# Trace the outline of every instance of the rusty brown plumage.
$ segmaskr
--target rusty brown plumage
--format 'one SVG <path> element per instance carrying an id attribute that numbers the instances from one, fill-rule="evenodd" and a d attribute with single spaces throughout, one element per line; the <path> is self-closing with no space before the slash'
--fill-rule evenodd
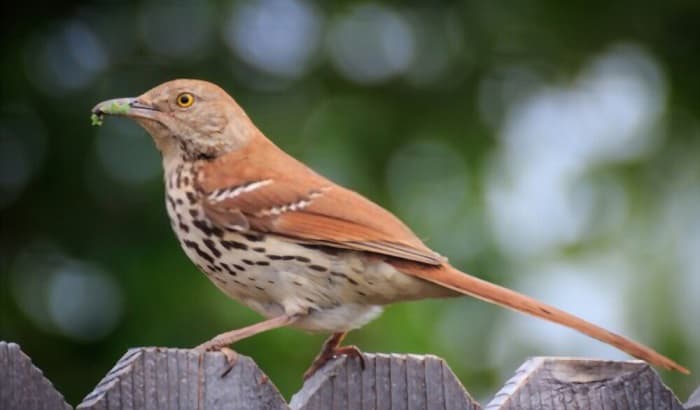
<path id="1" fill-rule="evenodd" d="M 175 232 L 185 252 L 221 290 L 267 317 L 267 321 L 220 335 L 200 347 L 213 350 L 260 332 L 284 325 L 334 333 L 311 369 L 316 369 L 335 353 L 354 351 L 337 347 L 345 332 L 365 324 L 379 313 L 381 305 L 398 301 L 463 294 L 570 327 L 657 366 L 688 373 L 687 369 L 647 347 L 529 297 L 458 271 L 428 247 L 394 215 L 360 195 L 333 183 L 279 149 L 259 131 L 232 98 L 216 85 L 196 80 L 177 80 L 160 85 L 136 98 L 113 100 L 98 104 L 92 111 L 96 114 L 126 115 L 136 119 L 153 137 L 163 156 L 167 193 L 167 209 Z M 185 93 L 194 100 L 181 105 Z M 118 103 L 120 110 L 110 109 Z"/>
<path id="2" fill-rule="evenodd" d="M 337 185 L 319 175 L 275 146 L 258 133 L 252 143 L 242 149 L 225 154 L 218 158 L 201 164 L 196 181 L 197 187 L 204 195 L 203 207 L 211 218 L 224 226 L 234 225 L 243 215 L 248 221 L 248 226 L 255 231 L 272 233 L 308 243 L 314 243 L 354 250 L 370 251 L 376 253 L 434 265 L 440 265 L 444 260 L 425 245 L 399 220 L 389 212 L 354 192 Z M 237 195 L 211 195 L 217 191 L 240 187 L 265 181 L 262 185 L 249 190 L 242 189 Z M 226 221 L 227 214 L 234 218 L 230 221 Z"/>

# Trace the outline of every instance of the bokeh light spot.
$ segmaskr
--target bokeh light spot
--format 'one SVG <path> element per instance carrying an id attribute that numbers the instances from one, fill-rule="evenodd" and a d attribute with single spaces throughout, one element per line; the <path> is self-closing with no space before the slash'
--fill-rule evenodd
<path id="1" fill-rule="evenodd" d="M 49 308 L 50 316 L 57 327 L 62 333 L 77 340 L 86 341 L 98 340 L 109 334 L 115 327 L 121 314 L 122 308 L 122 300 L 121 291 L 114 279 L 97 266 L 84 262 L 70 261 L 54 271 L 48 288 Z"/>
<path id="2" fill-rule="evenodd" d="M 595 186 L 587 184 L 582 178 L 585 173 L 603 164 L 628 160 L 649 152 L 654 141 L 649 130 L 658 121 L 665 99 L 665 83 L 661 70 L 652 57 L 641 49 L 630 46 L 617 46 L 591 61 L 576 80 L 568 86 L 544 85 L 509 106 L 501 133 L 502 149 L 494 156 L 487 189 L 491 225 L 500 243 L 507 252 L 520 255 L 552 251 L 559 246 L 573 244 L 583 239 L 592 224 L 596 224 L 594 201 Z M 546 220 L 546 230 L 541 223 Z"/>
<path id="3" fill-rule="evenodd" d="M 10 290 L 20 310 L 31 319 L 34 324 L 45 331 L 58 333 L 79 341 L 91 341 L 98 340 L 106 336 L 115 328 L 122 313 L 122 290 L 112 276 L 94 263 L 69 258 L 52 240 L 37 239 L 17 256 L 11 269 Z"/>
<path id="4" fill-rule="evenodd" d="M 88 25 L 79 20 L 70 20 L 63 23 L 56 28 L 42 35 L 38 35 L 31 40 L 25 52 L 25 66 L 28 75 L 38 90 L 50 94 L 60 94 L 85 88 L 102 72 L 109 62 L 109 56 L 101 41 Z"/>
<path id="5" fill-rule="evenodd" d="M 223 34 L 226 44 L 247 63 L 263 72 L 283 77 L 296 78 L 302 75 L 308 70 L 313 56 L 318 47 L 322 22 L 320 14 L 309 2 L 301 0 L 256 0 L 243 2 L 236 6 L 224 27 Z"/>
<path id="6" fill-rule="evenodd" d="M 327 48 L 330 59 L 337 70 L 345 77 L 355 82 L 368 84 L 381 82 L 406 71 L 411 65 L 415 56 L 415 44 L 414 33 L 410 24 L 402 15 L 390 8 L 372 3 L 356 6 L 348 13 L 338 18 L 332 23 L 329 34 Z"/>

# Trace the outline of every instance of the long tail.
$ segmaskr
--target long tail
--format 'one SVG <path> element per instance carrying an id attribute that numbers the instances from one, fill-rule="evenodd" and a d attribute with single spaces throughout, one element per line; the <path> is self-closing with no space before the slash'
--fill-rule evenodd
<path id="1" fill-rule="evenodd" d="M 656 366 L 677 371 L 686 374 L 690 374 L 689 370 L 670 359 L 660 354 L 648 347 L 629 339 L 611 332 L 566 312 L 514 291 L 491 283 L 464 273 L 446 264 L 440 267 L 432 267 L 410 263 L 397 262 L 397 267 L 403 272 L 467 295 L 517 311 L 526 313 L 576 330 L 617 348 L 633 356 Z"/>

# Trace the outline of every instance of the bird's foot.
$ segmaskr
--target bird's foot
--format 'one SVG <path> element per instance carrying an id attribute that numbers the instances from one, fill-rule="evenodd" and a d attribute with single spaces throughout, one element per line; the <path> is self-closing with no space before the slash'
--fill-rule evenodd
<path id="1" fill-rule="evenodd" d="M 359 348 L 353 345 L 347 346 L 338 346 L 331 349 L 326 349 L 322 350 L 312 363 L 308 370 L 304 374 L 303 378 L 306 380 L 312 376 L 328 362 L 340 356 L 345 356 L 359 359 L 362 370 L 364 370 L 365 366 L 364 356 Z"/>
<path id="2" fill-rule="evenodd" d="M 221 377 L 225 377 L 233 368 L 237 362 L 238 358 L 238 353 L 233 350 L 225 345 L 221 345 L 216 343 L 216 338 L 213 339 L 198 346 L 193 349 L 202 352 L 213 352 L 217 351 L 222 353 L 224 355 L 226 363 L 226 369 L 222 372 Z"/>
<path id="3" fill-rule="evenodd" d="M 242 328 L 222 333 L 208 341 L 194 348 L 202 352 L 211 351 L 221 351 L 226 357 L 228 366 L 222 375 L 222 377 L 226 376 L 235 365 L 237 358 L 237 354 L 232 350 L 228 346 L 236 342 L 265 331 L 285 326 L 292 323 L 297 320 L 302 315 L 282 315 Z"/>

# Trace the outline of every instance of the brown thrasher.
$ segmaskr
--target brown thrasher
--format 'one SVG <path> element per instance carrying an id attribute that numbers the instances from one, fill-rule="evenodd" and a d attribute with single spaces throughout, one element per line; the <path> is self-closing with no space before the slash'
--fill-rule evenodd
<path id="1" fill-rule="evenodd" d="M 208 350 L 219 350 L 241 339 L 278 327 L 290 326 L 306 330 L 333 333 L 312 365 L 309 375 L 335 355 L 357 353 L 354 347 L 339 347 L 346 332 L 361 327 L 379 315 L 383 305 L 406 300 L 467 295 L 572 328 L 655 365 L 688 374 L 688 370 L 650 348 L 529 297 L 461 272 L 420 241 L 411 230 L 389 212 L 360 195 L 333 183 L 285 153 L 264 136 L 232 98 L 218 86 L 205 81 L 181 79 L 164 83 L 135 98 L 122 98 L 105 101 L 93 107 L 93 121 L 99 125 L 104 114 L 130 116 L 150 133 L 163 159 L 167 211 L 174 231 L 188 257 L 224 293 L 266 317 L 266 321 L 218 335 L 198 348 Z"/>

